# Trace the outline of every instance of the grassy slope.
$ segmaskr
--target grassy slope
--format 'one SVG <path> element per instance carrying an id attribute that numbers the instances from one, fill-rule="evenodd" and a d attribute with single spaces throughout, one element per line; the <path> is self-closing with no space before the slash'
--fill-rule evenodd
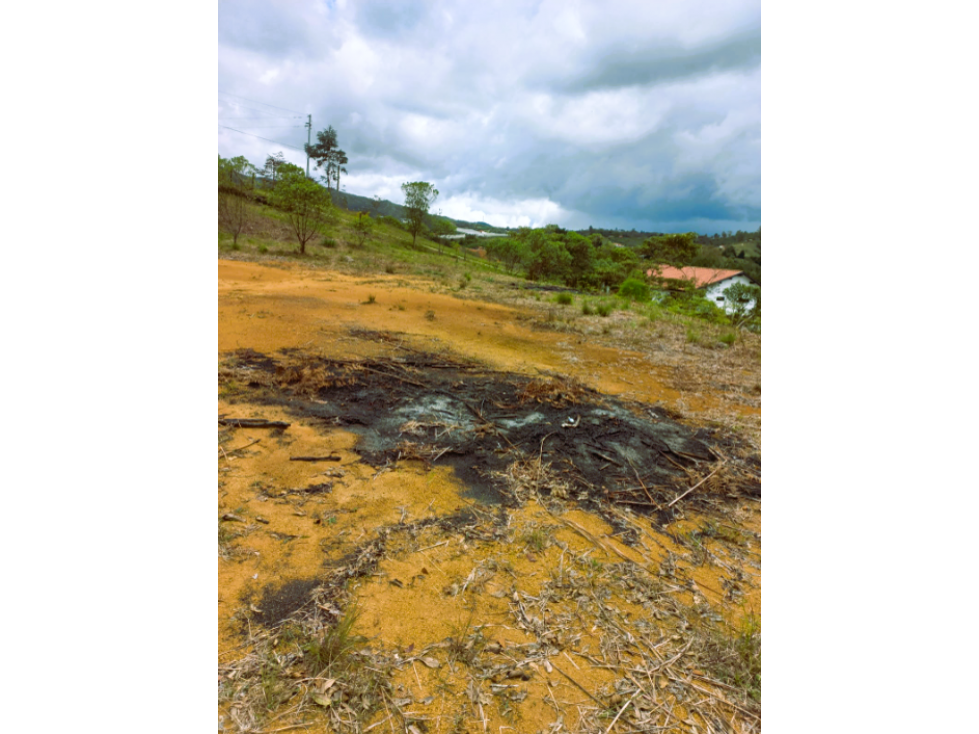
<path id="1" fill-rule="evenodd" d="M 398 272 L 410 271 L 419 274 L 440 274 L 445 270 L 475 270 L 495 273 L 503 271 L 496 264 L 486 262 L 467 253 L 464 259 L 459 251 L 446 247 L 443 255 L 439 255 L 437 243 L 419 236 L 413 249 L 411 234 L 393 225 L 376 221 L 372 235 L 363 247 L 358 247 L 354 224 L 357 218 L 357 212 L 337 208 L 337 223 L 325 229 L 325 237 L 318 237 L 308 244 L 306 257 L 298 256 L 298 245 L 289 224 L 288 215 L 274 208 L 260 203 L 249 204 L 250 222 L 245 234 L 239 238 L 239 250 L 243 253 L 294 258 L 313 264 L 331 266 L 343 263 L 355 265 L 354 269 L 379 270 L 394 268 Z M 226 252 L 232 249 L 230 236 L 219 231 L 219 249 Z M 333 247 L 324 245 L 330 240 L 337 244 Z"/>
<path id="2" fill-rule="evenodd" d="M 459 248 L 445 247 L 441 255 L 436 243 L 419 236 L 414 247 L 409 233 L 393 225 L 381 222 L 376 223 L 371 238 L 359 248 L 353 226 L 358 213 L 339 209 L 337 223 L 328 228 L 324 237 L 318 237 L 307 245 L 307 254 L 301 257 L 286 214 L 270 206 L 255 202 L 250 205 L 250 225 L 240 238 L 235 256 L 250 259 L 285 259 L 346 272 L 402 274 L 428 277 L 461 296 L 505 303 L 521 300 L 521 305 L 539 311 L 543 328 L 573 332 L 581 330 L 584 323 L 603 324 L 608 316 L 616 312 L 628 312 L 637 326 L 677 331 L 678 338 L 692 344 L 718 345 L 732 341 L 735 331 L 732 327 L 707 323 L 703 320 L 669 312 L 653 303 L 637 303 L 613 294 L 576 294 L 569 305 L 559 302 L 557 296 L 535 292 L 518 291 L 510 286 L 528 284 L 525 280 L 508 275 L 498 263 L 485 261 Z M 219 253 L 234 253 L 230 235 L 219 231 Z M 607 336 L 609 329 L 604 326 L 599 331 Z"/>

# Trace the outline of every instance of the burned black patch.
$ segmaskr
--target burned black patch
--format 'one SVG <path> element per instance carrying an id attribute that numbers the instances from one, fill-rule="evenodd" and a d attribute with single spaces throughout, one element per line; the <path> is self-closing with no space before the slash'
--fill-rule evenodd
<path id="1" fill-rule="evenodd" d="M 499 477 L 516 461 L 533 462 L 574 491 L 571 499 L 593 504 L 608 501 L 629 505 L 638 512 L 665 512 L 663 506 L 691 485 L 691 476 L 718 463 L 720 449 L 729 457 L 743 452 L 737 438 L 714 430 L 688 427 L 663 407 L 625 401 L 599 393 L 570 378 L 553 375 L 534 377 L 490 370 L 472 363 L 457 362 L 442 355 L 408 351 L 402 359 L 334 360 L 318 358 L 292 350 L 275 362 L 249 351 L 236 356 L 252 370 L 265 370 L 271 379 L 251 395 L 257 401 L 280 405 L 298 417 L 346 427 L 361 436 L 356 450 L 365 462 L 377 466 L 411 458 L 451 466 L 474 498 L 490 504 L 511 502 Z M 746 469 L 724 483 L 729 493 L 760 495 L 759 460 L 752 456 L 750 461 L 736 460 Z"/>

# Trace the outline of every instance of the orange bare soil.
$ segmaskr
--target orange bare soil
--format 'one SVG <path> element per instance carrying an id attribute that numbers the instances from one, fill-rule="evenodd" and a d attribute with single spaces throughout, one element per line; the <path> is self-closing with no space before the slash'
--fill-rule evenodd
<path id="1" fill-rule="evenodd" d="M 292 264 L 219 260 L 219 415 L 289 422 L 288 429 L 219 426 L 218 482 L 219 550 L 219 726 L 225 731 L 571 732 L 614 731 L 760 731 L 760 704 L 742 696 L 718 660 L 734 654 L 704 629 L 728 630 L 730 639 L 760 614 L 760 499 L 732 494 L 718 501 L 719 513 L 685 510 L 682 501 L 665 528 L 621 505 L 600 516 L 553 488 L 545 490 L 545 463 L 515 465 L 507 480 L 526 490 L 517 506 L 488 505 L 475 498 L 451 468 L 421 456 L 372 467 L 356 451 L 359 435 L 344 427 L 302 417 L 248 389 L 248 373 L 235 365 L 235 353 L 251 349 L 284 365 L 296 355 L 334 360 L 395 359 L 408 350 L 477 361 L 490 370 L 574 378 L 597 391 L 681 412 L 689 424 L 733 429 L 750 445 L 760 435 L 758 337 L 747 337 L 727 351 L 687 344 L 679 336 L 638 331 L 619 313 L 562 330 L 547 329 L 548 308 L 487 285 L 482 300 L 463 300 L 459 292 L 420 277 L 385 275 L 358 276 Z M 356 612 L 344 666 L 310 669 L 310 642 L 323 640 L 348 613 Z M 695 490 L 723 497 L 722 471 Z M 270 622 L 276 604 L 296 616 Z M 360 563 L 366 548 L 380 549 L 371 564 Z M 336 461 L 294 461 L 298 456 L 335 457 Z M 384 682 L 356 687 L 376 671 Z M 715 466 L 690 477 L 691 487 Z M 622 529 L 632 529 L 634 542 L 625 542 Z"/>

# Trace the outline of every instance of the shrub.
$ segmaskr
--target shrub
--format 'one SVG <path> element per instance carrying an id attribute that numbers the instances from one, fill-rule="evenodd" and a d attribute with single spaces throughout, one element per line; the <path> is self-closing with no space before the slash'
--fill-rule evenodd
<path id="1" fill-rule="evenodd" d="M 573 296 L 569 293 L 564 292 L 557 294 L 555 301 L 561 305 L 571 305 L 573 302 Z"/>
<path id="2" fill-rule="evenodd" d="M 582 314 L 586 316 L 594 315 L 595 311 L 587 301 L 582 303 Z"/>
<path id="3" fill-rule="evenodd" d="M 618 295 L 632 300 L 645 302 L 650 300 L 650 290 L 648 284 L 637 279 L 629 278 L 623 282 L 618 291 Z"/>
<path id="4" fill-rule="evenodd" d="M 335 239 L 327 236 L 325 236 L 320 243 L 322 247 L 332 249 L 337 247 L 337 243 Z"/>
<path id="5" fill-rule="evenodd" d="M 613 308 L 609 303 L 601 303 L 596 306 L 596 311 L 599 316 L 604 317 L 608 317 L 613 310 Z"/>
<path id="6" fill-rule="evenodd" d="M 724 334 L 720 337 L 719 341 L 729 346 L 734 344 L 736 340 L 737 336 L 735 332 L 729 332 Z"/>

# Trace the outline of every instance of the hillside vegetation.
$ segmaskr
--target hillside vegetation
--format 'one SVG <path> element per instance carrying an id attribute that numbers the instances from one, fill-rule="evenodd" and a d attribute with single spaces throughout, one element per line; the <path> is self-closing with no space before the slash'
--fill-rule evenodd
<path id="1" fill-rule="evenodd" d="M 578 291 L 581 314 L 605 316 L 618 308 L 638 309 L 653 321 L 665 314 L 687 316 L 721 326 L 737 325 L 760 331 L 760 288 L 755 288 L 754 309 L 729 316 L 689 283 L 671 280 L 650 291 L 645 272 L 661 263 L 743 271 L 760 284 L 760 231 L 755 240 L 738 235 L 744 242 L 724 247 L 700 244 L 698 235 L 651 235 L 635 248 L 607 238 L 605 231 L 595 230 L 589 236 L 554 225 L 509 230 L 506 237 L 447 239 L 455 230 L 455 221 L 427 214 L 419 237 L 414 237 L 403 222 L 404 206 L 326 190 L 305 178 L 299 168 L 283 163 L 277 187 L 236 174 L 233 161 L 219 160 L 219 249 L 265 256 L 292 258 L 300 255 L 311 263 L 374 272 L 403 273 L 452 278 L 462 290 L 476 273 L 495 274 L 506 280 L 534 282 L 542 289 Z M 308 188 L 317 188 L 319 198 L 299 230 L 297 220 L 309 212 L 298 210 L 287 194 L 289 176 Z M 560 304 L 569 305 L 575 299 L 567 293 Z M 337 200 L 354 208 L 336 206 Z M 730 256 L 737 245 L 739 257 Z"/>

